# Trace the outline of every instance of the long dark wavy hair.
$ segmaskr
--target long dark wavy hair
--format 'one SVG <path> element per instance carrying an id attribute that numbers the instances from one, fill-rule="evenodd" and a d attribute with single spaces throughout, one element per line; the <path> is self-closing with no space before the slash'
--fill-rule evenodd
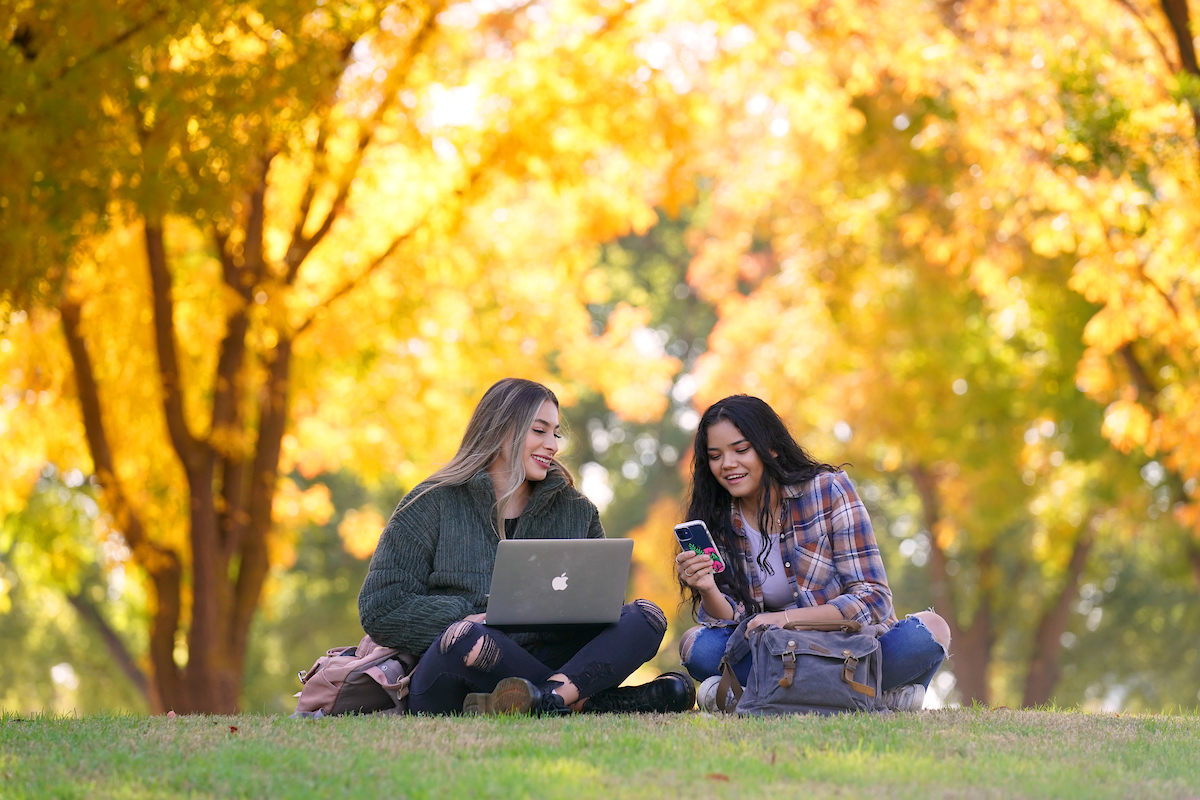
<path id="1" fill-rule="evenodd" d="M 761 569 L 770 572 L 766 559 L 769 548 L 776 545 L 769 534 L 771 518 L 778 508 L 771 505 L 772 496 L 779 500 L 781 487 L 804 484 L 822 472 L 838 472 L 839 467 L 817 461 L 797 443 L 778 414 L 764 400 L 744 394 L 726 397 L 709 407 L 701 417 L 694 442 L 692 483 L 687 519 L 704 521 L 725 558 L 727 569 L 714 576 L 718 586 L 724 593 L 745 604 L 747 613 L 757 613 L 763 610 L 751 595 L 748 575 L 740 559 L 734 557 L 740 550 L 736 543 L 731 518 L 732 497 L 711 472 L 708 455 L 708 434 L 711 426 L 723 420 L 732 423 L 755 450 L 764 467 L 759 499 L 760 511 L 756 528 L 763 533 L 764 544 L 756 559 Z M 680 581 L 681 589 L 690 594 L 694 614 L 702 599 L 700 593 Z"/>

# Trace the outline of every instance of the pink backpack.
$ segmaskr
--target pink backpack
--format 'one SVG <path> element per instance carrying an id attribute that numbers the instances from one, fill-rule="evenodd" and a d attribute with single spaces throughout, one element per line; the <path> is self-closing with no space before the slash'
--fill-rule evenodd
<path id="1" fill-rule="evenodd" d="M 357 646 L 333 648 L 317 660 L 310 669 L 297 673 L 303 687 L 296 695 L 298 702 L 293 718 L 317 718 L 344 714 L 403 713 L 407 710 L 408 685 L 418 658 L 377 644 L 366 634 Z"/>

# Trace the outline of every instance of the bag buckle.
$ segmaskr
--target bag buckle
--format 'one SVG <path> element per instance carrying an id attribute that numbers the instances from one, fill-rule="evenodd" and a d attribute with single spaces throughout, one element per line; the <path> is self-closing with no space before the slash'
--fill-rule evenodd
<path id="1" fill-rule="evenodd" d="M 842 674 L 842 681 L 847 684 L 855 691 L 870 697 L 875 697 L 876 693 L 874 688 L 858 682 L 854 680 L 854 675 L 858 665 L 859 660 L 852 655 L 850 651 L 846 650 L 842 652 L 845 657 Z"/>
<path id="2" fill-rule="evenodd" d="M 782 655 L 784 666 L 783 675 L 778 681 L 779 687 L 788 688 L 793 684 L 796 665 L 796 648 L 797 644 L 795 640 L 789 640 L 787 644 L 787 648 Z"/>

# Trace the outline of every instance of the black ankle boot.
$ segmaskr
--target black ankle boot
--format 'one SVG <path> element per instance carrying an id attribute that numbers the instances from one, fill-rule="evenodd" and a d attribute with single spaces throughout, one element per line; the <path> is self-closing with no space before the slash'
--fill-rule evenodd
<path id="1" fill-rule="evenodd" d="M 583 711 L 593 713 L 663 713 L 688 711 L 693 708 L 696 698 L 695 686 L 691 678 L 679 672 L 668 672 L 649 682 L 638 686 L 616 687 L 598 692 L 585 702 Z"/>
<path id="2" fill-rule="evenodd" d="M 467 715 L 490 714 L 517 714 L 554 715 L 570 713 L 562 698 L 547 687 L 539 688 L 529 681 L 518 677 L 509 677 L 499 681 L 491 693 L 470 693 L 465 697 L 462 712 Z"/>

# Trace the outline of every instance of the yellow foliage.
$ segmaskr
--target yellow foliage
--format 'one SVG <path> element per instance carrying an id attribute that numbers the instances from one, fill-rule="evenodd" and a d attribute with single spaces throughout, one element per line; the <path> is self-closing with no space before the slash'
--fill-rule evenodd
<path id="1" fill-rule="evenodd" d="M 381 535 L 386 521 L 373 506 L 367 505 L 357 509 L 351 509 L 346 512 L 338 526 L 338 533 L 347 552 L 357 558 L 366 560 L 371 557 Z"/>
<path id="2" fill-rule="evenodd" d="M 622 303 L 618 304 L 610 316 L 606 330 L 601 337 L 581 337 L 565 345 L 558 362 L 563 374 L 602 393 L 608 406 L 623 419 L 644 422 L 660 417 L 667 406 L 673 375 L 678 372 L 680 361 L 664 353 L 656 331 L 647 327 L 649 311 Z"/>
<path id="3" fill-rule="evenodd" d="M 1105 410 L 1102 432 L 1122 452 L 1128 453 L 1136 447 L 1145 447 L 1151 456 L 1154 451 L 1149 435 L 1151 428 L 1152 417 L 1141 404 L 1131 400 L 1123 399 L 1110 404 Z"/>
<path id="4" fill-rule="evenodd" d="M 164 220 L 186 436 L 222 456 L 253 453 L 272 349 L 294 337 L 280 470 L 309 480 L 348 467 L 368 481 L 386 473 L 409 485 L 448 457 L 477 398 L 497 378 L 516 374 L 551 383 L 567 406 L 585 389 L 599 392 L 620 417 L 645 423 L 663 414 L 679 361 L 666 355 L 647 311 L 619 303 L 597 333 L 590 306 L 610 301 L 594 264 L 596 243 L 653 226 L 660 210 L 700 204 L 687 282 L 720 316 L 696 371 L 698 407 L 740 390 L 767 398 L 829 460 L 844 454 L 889 473 L 918 463 L 938 472 L 947 517 L 933 533 L 945 548 L 999 528 L 1053 472 L 1046 449 L 1022 437 L 1069 382 L 1045 365 L 1072 348 L 1057 327 L 1062 282 L 1100 308 L 1087 322 L 1075 382 L 1106 410 L 1103 431 L 1121 452 L 1159 453 L 1184 478 L 1200 478 L 1200 315 L 1197 304 L 1200 187 L 1194 177 L 1194 120 L 1147 30 L 1170 36 L 1158 15 L 1144 28 L 1110 2 L 1001 2 L 954 10 L 904 2 L 663 2 L 651 4 L 558 3 L 493 13 L 462 3 L 432 17 L 419 51 L 409 51 L 426 5 L 327 7 L 283 21 L 218 2 L 211 23 L 183 25 L 123 55 L 118 76 L 135 66 L 134 95 L 121 95 L 126 79 L 96 80 L 97 136 L 48 131 L 46 141 L 75 141 L 90 171 L 113 159 L 108 202 L 55 226 L 84 232 L 75 257 L 61 262 L 68 299 L 78 302 L 119 482 L 154 541 L 187 557 L 190 504 L 182 462 L 167 433 L 142 223 Z M 0 518 L 18 509 L 44 463 L 89 467 L 72 367 L 54 310 L 5 308 L 0 338 Z M 328 491 L 282 481 L 275 496 L 272 564 L 288 564 L 297 526 L 330 519 Z M 236 422 L 211 431 L 217 362 L 230 320 L 243 309 L 249 318 Z M 639 530 L 639 581 L 656 597 L 674 596 L 674 578 L 658 563 L 677 510 L 661 500 Z M 262 261 L 252 286 L 230 287 L 223 272 L 252 253 L 248 203 L 263 191 Z M 367 506 L 344 516 L 338 531 L 348 552 L 366 557 L 383 523 Z M 9 213 L 59 207 L 36 194 L 81 179 L 75 163 L 58 167 Z M 290 247 L 325 230 L 324 237 L 289 277 Z M 1142 358 L 1155 389 L 1148 398 L 1120 359 Z M 1050 559 L 1061 523 L 1043 512 L 1040 553 Z M 49 86 L 32 72 L 3 91 L 10 106 L 21 85 Z M 1093 83 L 1087 95 L 1065 89 L 1066 75 Z M 101 207 L 107 232 L 86 232 Z M 360 43 L 347 63 L 343 36 Z M 1096 100 L 1106 113 L 1079 119 Z M 277 153 L 257 184 L 264 153 Z"/>
<path id="5" fill-rule="evenodd" d="M 290 478 L 283 478 L 274 497 L 272 517 L 276 524 L 268 541 L 268 547 L 271 552 L 271 563 L 289 568 L 295 561 L 295 539 L 301 529 L 308 524 L 323 525 L 328 522 L 334 511 L 329 490 L 324 484 L 316 483 L 302 491 Z"/>
<path id="6" fill-rule="evenodd" d="M 673 526 L 683 521 L 678 500 L 670 497 L 660 497 L 650 505 L 644 522 L 630 531 L 628 537 L 635 540 L 631 594 L 635 597 L 650 600 L 668 612 L 680 604 L 681 596 L 673 558 L 680 551 L 673 533 Z"/>

